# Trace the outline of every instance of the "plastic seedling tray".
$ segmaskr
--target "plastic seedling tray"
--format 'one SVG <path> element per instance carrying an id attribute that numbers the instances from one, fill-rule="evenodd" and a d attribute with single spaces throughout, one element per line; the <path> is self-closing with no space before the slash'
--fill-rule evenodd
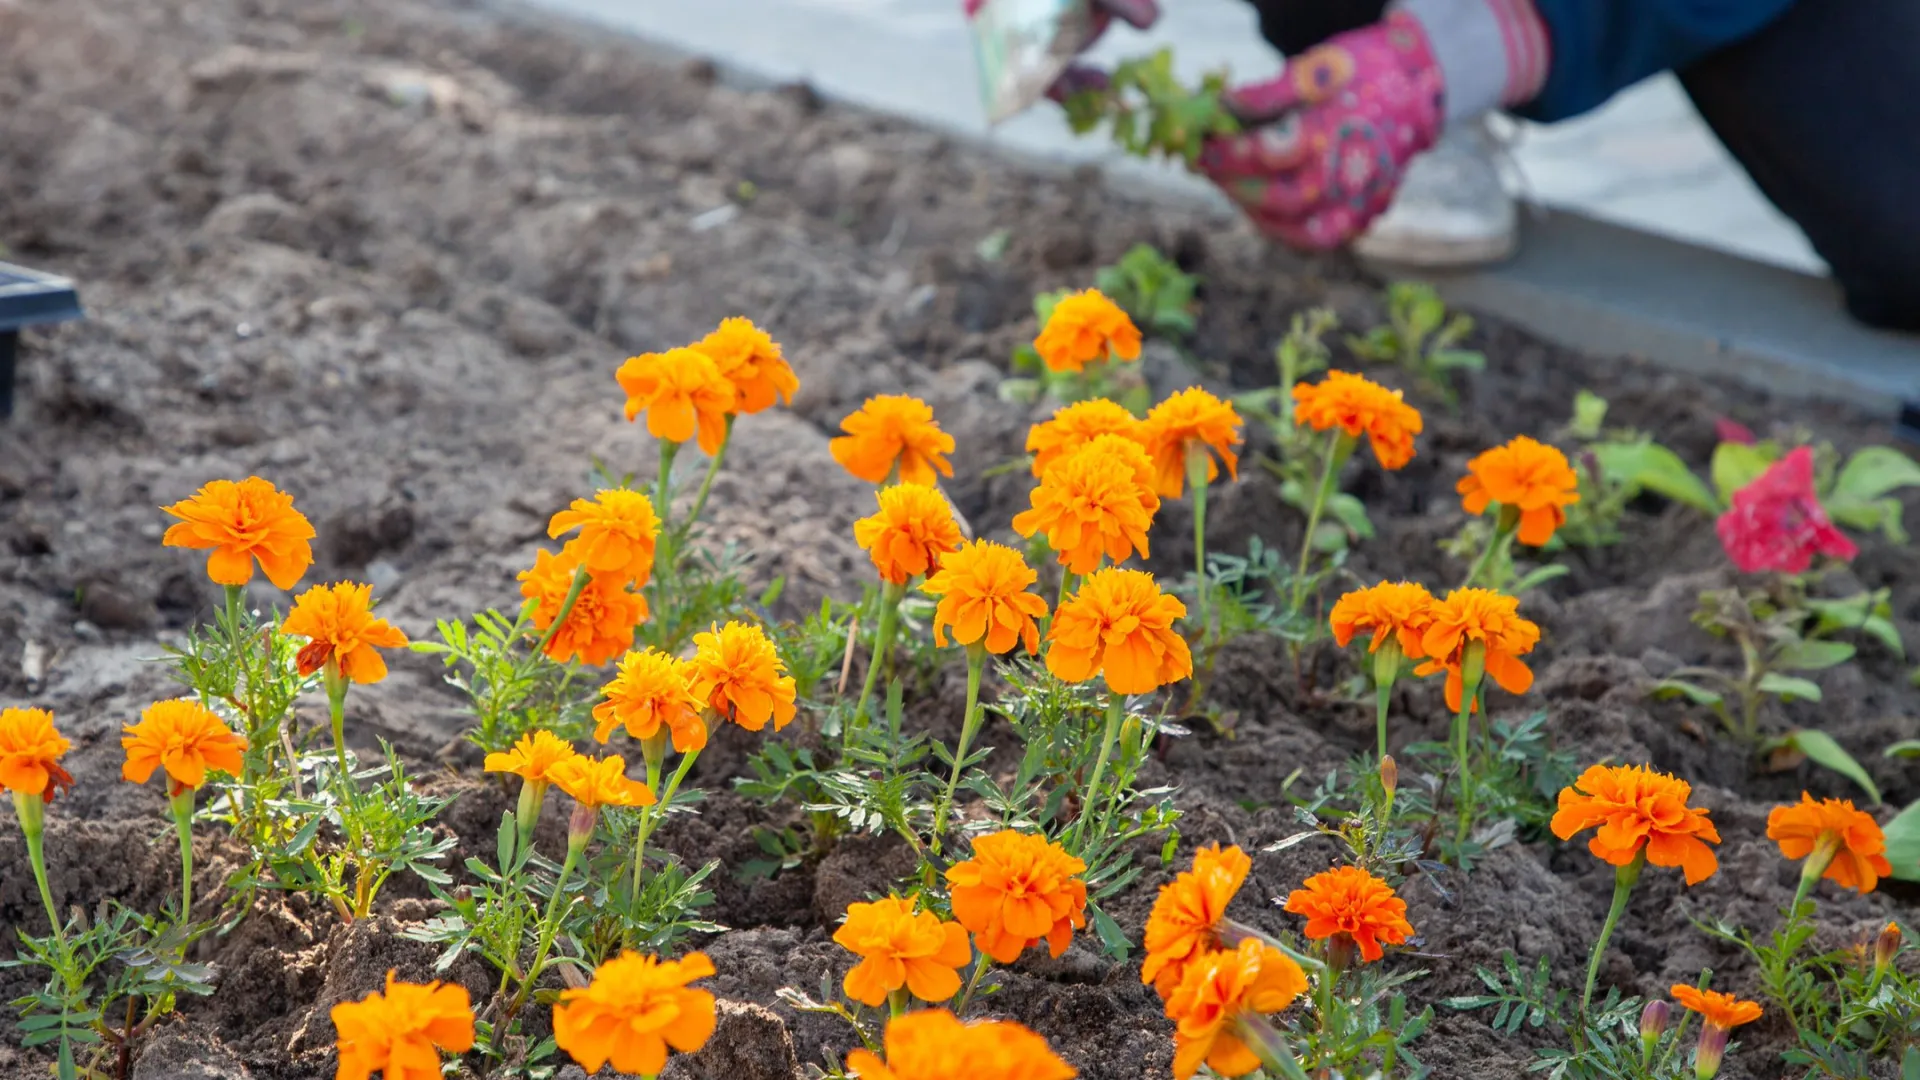
<path id="1" fill-rule="evenodd" d="M 28 326 L 79 319 L 83 314 L 74 284 L 67 279 L 0 261 L 0 420 L 11 415 L 14 401 L 14 380 L 20 328 Z"/>

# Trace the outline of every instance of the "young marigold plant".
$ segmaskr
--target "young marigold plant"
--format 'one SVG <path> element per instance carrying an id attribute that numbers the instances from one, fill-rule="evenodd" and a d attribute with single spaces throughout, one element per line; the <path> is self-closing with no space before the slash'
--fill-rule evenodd
<path id="1" fill-rule="evenodd" d="M 1359 375 L 1333 370 L 1318 384 L 1296 383 L 1291 387 L 1293 424 L 1327 435 L 1319 462 L 1319 479 L 1307 507 L 1307 520 L 1291 596 L 1291 610 L 1301 611 L 1315 579 L 1309 575 L 1321 517 L 1336 492 L 1339 471 L 1352 456 L 1364 435 L 1381 467 L 1392 471 L 1402 468 L 1413 458 L 1415 437 L 1423 431 L 1424 421 L 1419 411 L 1404 402 L 1400 391 L 1390 390 Z"/>
<path id="2" fill-rule="evenodd" d="M 1424 586 L 1416 582 L 1381 582 L 1374 586 L 1345 593 L 1336 603 L 1328 618 L 1335 643 L 1344 648 L 1360 633 L 1371 631 L 1368 647 L 1377 700 L 1376 717 L 1378 759 L 1384 760 L 1388 754 L 1387 725 L 1392 687 L 1403 673 L 1412 673 L 1412 665 L 1427 658 L 1423 639 L 1433 620 L 1436 601 Z"/>
<path id="3" fill-rule="evenodd" d="M 182 920 L 190 919 L 192 904 L 192 824 L 195 794 L 215 770 L 236 777 L 243 769 L 246 740 L 233 732 L 219 717 L 191 698 L 154 703 L 142 712 L 140 723 L 125 727 L 121 743 L 127 754 L 122 773 L 124 780 L 144 785 L 156 770 L 164 769 L 167 776 L 169 805 L 179 841 L 182 871 L 180 911 Z"/>
<path id="4" fill-rule="evenodd" d="M 1138 360 L 1141 347 L 1141 334 L 1125 311 L 1099 291 L 1090 289 L 1063 297 L 1053 307 L 1034 343 L 1035 350 L 1050 371 L 1081 373 L 1091 364 Z"/>
<path id="5" fill-rule="evenodd" d="M 902 483 L 932 486 L 940 476 L 952 477 L 952 468 L 946 456 L 955 450 L 954 439 L 940 428 L 929 405 L 908 395 L 880 395 L 867 399 L 860 409 L 841 420 L 845 435 L 829 440 L 829 450 L 835 461 L 857 478 L 879 486 Z"/>
<path id="6" fill-rule="evenodd" d="M 1092 573 L 1108 560 L 1117 565 L 1137 553 L 1148 556 L 1148 532 L 1161 501 L 1151 488 L 1151 466 L 1146 451 L 1136 441 L 1117 435 L 1101 435 L 1051 464 L 1030 495 L 1031 507 L 1012 518 L 1013 531 L 1028 537 L 1043 533 L 1065 571 L 1061 594 L 1069 591 L 1076 579 Z"/>
<path id="7" fill-rule="evenodd" d="M 229 606 L 238 601 L 234 592 L 251 581 L 255 564 L 275 587 L 290 591 L 314 560 L 310 543 L 316 534 L 309 521 L 293 506 L 293 497 L 276 489 L 270 482 L 255 476 L 239 482 L 215 480 L 202 487 L 190 498 L 162 509 L 180 521 L 162 535 L 163 546 L 210 550 L 206 570 L 212 582 L 229 588 Z"/>
<path id="8" fill-rule="evenodd" d="M 883 584 L 875 646 L 854 714 L 855 727 L 864 725 L 871 696 L 888 658 L 897 630 L 899 607 L 912 580 L 934 572 L 943 556 L 961 546 L 963 536 L 946 499 L 937 489 L 910 481 L 883 488 L 877 493 L 878 513 L 854 523 L 855 540 L 868 552 Z"/>
<path id="9" fill-rule="evenodd" d="M 1180 498 L 1188 485 L 1193 492 L 1196 597 L 1202 639 L 1211 640 L 1205 534 L 1206 500 L 1209 487 L 1218 477 L 1222 464 L 1230 477 L 1237 479 L 1238 456 L 1235 449 L 1242 443 L 1242 420 L 1232 405 L 1201 388 L 1191 387 L 1171 395 L 1150 410 L 1143 424 L 1142 438 L 1153 460 L 1155 492 L 1163 498 Z"/>
<path id="10" fill-rule="evenodd" d="M 1482 584 L 1498 588 L 1506 586 L 1511 575 L 1510 547 L 1514 539 L 1533 548 L 1548 544 L 1557 529 L 1566 522 L 1566 507 L 1580 502 L 1578 477 L 1561 449 L 1519 435 L 1502 446 L 1485 451 L 1468 462 L 1468 472 L 1456 485 L 1466 512 L 1477 519 L 1491 507 L 1498 507 L 1494 530 L 1463 582 L 1463 586 Z M 1494 567 L 1503 568 L 1498 576 L 1492 573 Z"/>

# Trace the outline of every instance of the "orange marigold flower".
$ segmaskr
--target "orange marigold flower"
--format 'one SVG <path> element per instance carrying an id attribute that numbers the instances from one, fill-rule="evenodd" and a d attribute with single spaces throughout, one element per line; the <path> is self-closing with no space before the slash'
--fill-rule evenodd
<path id="1" fill-rule="evenodd" d="M 664 1069 L 669 1047 L 684 1054 L 699 1050 L 713 1034 L 717 1022 L 714 994 L 690 987 L 691 982 L 714 975 L 716 968 L 705 954 L 696 951 L 672 962 L 626 950 L 597 967 L 588 987 L 562 990 L 553 1012 L 554 1042 L 591 1076 L 610 1061 L 616 1073 L 654 1077 Z"/>
<path id="2" fill-rule="evenodd" d="M 989 653 L 1004 654 L 1023 642 L 1030 655 L 1038 651 L 1037 619 L 1045 617 L 1049 608 L 1043 598 L 1028 591 L 1037 581 L 1037 574 L 1018 551 L 993 541 L 977 540 L 962 544 L 959 549 L 942 557 L 939 570 L 927 578 L 919 589 L 940 599 L 932 619 L 936 645 L 946 645 L 945 628 L 951 626 L 955 642 L 969 646 L 983 641 Z"/>
<path id="3" fill-rule="evenodd" d="M 705 704 L 694 692 L 695 670 L 692 662 L 651 648 L 629 653 L 621 660 L 616 677 L 602 688 L 603 701 L 594 707 L 595 740 L 606 744 L 615 726 L 624 726 L 630 737 L 642 741 L 656 736 L 664 728 L 671 732 L 673 749 L 684 754 L 704 748 L 709 734 L 702 714 Z"/>
<path id="4" fill-rule="evenodd" d="M 216 771 L 238 776 L 243 770 L 243 754 L 249 743 L 219 717 L 193 699 L 185 698 L 156 702 L 142 711 L 139 723 L 124 727 L 121 742 L 127 756 L 122 771 L 124 779 L 137 784 L 146 782 L 157 768 L 164 768 L 172 782 L 170 788 L 173 794 L 203 786 L 209 772 Z"/>
<path id="5" fill-rule="evenodd" d="M 795 717 L 795 681 L 786 671 L 774 645 L 759 626 L 731 621 L 694 636 L 696 651 L 693 659 L 695 696 L 718 715 L 751 731 L 761 731 L 770 719 L 778 732 Z"/>
<path id="6" fill-rule="evenodd" d="M 1670 995 L 1685 1008 L 1700 1015 L 1705 1025 L 1725 1030 L 1757 1020 L 1764 1012 L 1758 1003 L 1740 1000 L 1732 994 L 1710 990 L 1702 990 L 1686 984 L 1677 984 L 1670 987 Z"/>
<path id="7" fill-rule="evenodd" d="M 1139 445 L 1118 435 L 1103 435 L 1052 465 L 1030 494 L 1031 508 L 1012 518 L 1012 528 L 1024 537 L 1043 531 L 1060 562 L 1075 574 L 1088 574 L 1098 568 L 1103 557 L 1118 564 L 1137 550 L 1144 557 L 1149 553 L 1148 532 L 1160 501 L 1143 472 L 1149 461 Z"/>
<path id="8" fill-rule="evenodd" d="M 1401 391 L 1390 390 L 1362 376 L 1335 370 L 1318 384 L 1297 383 L 1292 387 L 1296 421 L 1319 432 L 1337 428 L 1356 439 L 1365 434 L 1381 467 L 1394 471 L 1405 466 L 1414 456 L 1414 437 L 1423 431 L 1423 416 L 1413 407 L 1404 402 Z"/>
<path id="9" fill-rule="evenodd" d="M 377 648 L 403 648 L 409 643 L 405 633 L 372 614 L 371 584 L 340 583 L 310 587 L 297 598 L 280 628 L 281 633 L 310 640 L 296 655 L 296 666 L 301 675 L 310 675 L 332 662 L 346 681 L 365 684 L 382 681 L 389 671 Z"/>
<path id="10" fill-rule="evenodd" d="M 1088 363 L 1111 359 L 1134 360 L 1140 355 L 1142 335 L 1125 311 L 1097 290 L 1090 289 L 1063 297 L 1054 307 L 1033 346 L 1050 371 L 1081 372 Z"/>
<path id="11" fill-rule="evenodd" d="M 487 754 L 484 760 L 484 771 L 512 773 L 521 776 L 526 783 L 544 785 L 553 783 L 553 771 L 559 764 L 580 757 L 572 745 L 545 729 L 539 729 L 521 737 L 508 752 L 496 752 Z"/>
<path id="12" fill-rule="evenodd" d="M 899 585 L 918 575 L 932 573 L 943 555 L 960 546 L 963 538 L 946 498 L 935 488 L 912 483 L 899 483 L 877 491 L 878 513 L 855 522 L 854 533 L 857 543 L 868 552 L 883 582 Z"/>
<path id="13" fill-rule="evenodd" d="M 1261 1062 L 1243 1034 L 1241 1024 L 1283 1010 L 1308 989 L 1307 977 L 1295 961 L 1270 945 L 1253 938 L 1242 941 L 1236 949 L 1207 952 L 1188 962 L 1177 986 L 1166 1002 L 1165 1014 L 1176 1023 L 1173 1075 L 1178 1080 L 1193 1077 L 1203 1063 L 1223 1077 L 1241 1077 L 1261 1067 Z"/>
<path id="14" fill-rule="evenodd" d="M 629 590 L 623 581 L 589 577 L 564 622 L 547 643 L 545 654 L 561 664 L 576 657 L 589 666 L 601 665 L 632 648 L 635 627 L 649 616 L 645 596 Z M 568 550 L 556 555 L 543 549 L 537 552 L 534 567 L 520 574 L 521 594 L 535 604 L 531 625 L 543 632 L 552 625 L 564 605 L 579 565 L 577 557 Z"/>
<path id="15" fill-rule="evenodd" d="M 975 946 L 1001 964 L 1011 963 L 1027 948 L 1044 938 L 1052 956 L 1059 957 L 1069 944 L 1073 929 L 1085 926 L 1086 884 L 1079 876 L 1087 865 L 1044 837 L 1008 830 L 974 838 L 971 859 L 951 866 L 946 872 L 954 918 L 974 935 Z"/>
<path id="16" fill-rule="evenodd" d="M 1223 849 L 1216 844 L 1196 851 L 1192 870 L 1178 874 L 1173 882 L 1161 887 L 1146 924 L 1144 945 L 1147 955 L 1142 965 L 1141 982 L 1153 985 L 1164 1002 L 1179 984 L 1186 965 L 1195 958 L 1220 947 L 1218 925 L 1225 919 L 1227 905 L 1244 882 L 1251 868 L 1251 860 L 1237 845 Z"/>
<path id="17" fill-rule="evenodd" d="M 220 479 L 204 485 L 192 497 L 161 509 L 181 520 L 167 529 L 162 539 L 163 545 L 196 549 L 212 549 L 207 562 L 208 575 L 215 583 L 230 586 L 246 585 L 251 579 L 255 560 L 274 587 L 291 590 L 314 560 L 309 542 L 316 534 L 308 520 L 293 506 L 293 497 L 276 489 L 270 482 L 254 475 L 238 483 Z"/>
<path id="18" fill-rule="evenodd" d="M 1892 867 L 1885 855 L 1885 838 L 1879 824 L 1868 814 L 1855 808 L 1850 800 L 1826 799 L 1817 802 L 1805 791 L 1798 805 L 1776 807 L 1769 813 L 1767 837 L 1777 842 L 1784 857 L 1794 861 L 1811 857 L 1828 859 L 1822 876 L 1864 894 L 1875 890 L 1879 878 L 1892 874 Z"/>
<path id="19" fill-rule="evenodd" d="M 690 348 L 676 348 L 664 353 L 648 353 L 628 358 L 616 371 L 616 379 L 627 395 L 625 410 L 629 422 L 645 411 L 648 431 L 654 438 L 678 444 L 697 439 L 700 450 L 710 456 L 716 454 L 726 435 L 726 416 L 736 408 L 735 388 L 706 353 Z"/>
<path id="20" fill-rule="evenodd" d="M 1339 598 L 1330 614 L 1331 631 L 1338 645 L 1345 647 L 1359 631 L 1372 631 L 1368 652 L 1375 652 L 1389 640 L 1396 640 L 1404 656 L 1414 659 L 1425 657 L 1422 640 L 1431 622 L 1435 600 L 1424 586 L 1417 582 L 1381 582 L 1372 587 L 1350 591 Z"/>
<path id="21" fill-rule="evenodd" d="M 932 1003 L 951 999 L 962 987 L 958 970 L 973 959 L 966 929 L 957 922 L 944 922 L 931 912 L 915 912 L 913 900 L 890 896 L 877 902 L 849 904 L 844 924 L 833 934 L 833 941 L 863 958 L 846 975 L 842 986 L 849 998 L 877 1008 L 886 1001 L 888 994 L 905 986 L 913 996 Z"/>
<path id="22" fill-rule="evenodd" d="M 1050 419 L 1031 427 L 1024 448 L 1033 455 L 1032 474 L 1041 478 L 1052 464 L 1102 435 L 1115 435 L 1140 443 L 1144 434 L 1141 421 L 1117 402 L 1104 398 L 1091 398 L 1064 406 L 1055 412 Z"/>
<path id="23" fill-rule="evenodd" d="M 601 490 L 591 499 L 574 499 L 569 508 L 552 516 L 549 527 L 549 538 L 556 538 L 576 528 L 580 533 L 565 546 L 592 575 L 619 580 L 638 588 L 647 585 L 653 565 L 660 523 L 650 499 L 640 492 L 620 488 Z"/>
<path id="24" fill-rule="evenodd" d="M 366 1080 L 376 1071 L 383 1072 L 386 1080 L 439 1080 L 441 1073 L 440 1050 L 459 1054 L 468 1051 L 474 1043 L 474 1018 L 467 990 L 458 984 L 435 982 L 416 984 L 397 981 L 395 971 L 388 971 L 385 992 L 373 991 L 357 1002 L 342 1002 L 332 1007 L 330 1016 L 336 1030 L 339 1059 L 336 1080 Z"/>
<path id="25" fill-rule="evenodd" d="M 1151 574 L 1137 570 L 1110 568 L 1088 575 L 1076 592 L 1059 606 L 1048 634 L 1047 669 L 1060 679 L 1078 683 L 1103 674 L 1111 692 L 1128 695 L 1143 694 L 1192 675 L 1192 657 L 1186 641 L 1172 628 L 1175 621 L 1185 616 L 1187 610 L 1179 600 L 1162 592 Z"/>
<path id="26" fill-rule="evenodd" d="M 876 484 L 888 483 L 890 478 L 905 483 L 934 486 L 938 475 L 953 476 L 952 468 L 945 455 L 955 451 L 955 440 L 940 428 L 928 404 L 909 395 L 881 395 L 868 398 L 860 409 L 844 418 L 841 425 L 846 435 L 830 439 L 829 450 L 835 461 L 855 477 Z"/>
<path id="27" fill-rule="evenodd" d="M 602 758 L 593 758 L 578 754 L 553 764 L 548 774 L 552 783 L 582 805 L 596 809 L 603 806 L 635 807 L 653 805 L 656 801 L 655 795 L 646 784 L 633 780 L 626 775 L 626 763 L 621 757 L 613 755 Z"/>
<path id="28" fill-rule="evenodd" d="M 1143 424 L 1144 441 L 1150 450 L 1157 480 L 1156 492 L 1163 497 L 1180 498 L 1184 491 L 1189 453 L 1207 451 L 1207 479 L 1210 484 L 1217 478 L 1219 470 L 1214 455 L 1224 462 L 1230 477 L 1237 477 L 1237 455 L 1234 449 L 1242 440 L 1239 430 L 1243 422 L 1232 405 L 1197 386 L 1175 393 L 1151 409 Z"/>
<path id="29" fill-rule="evenodd" d="M 798 379 L 783 357 L 780 345 L 747 318 L 732 317 L 722 320 L 717 329 L 690 347 L 709 356 L 735 390 L 734 412 L 742 414 L 754 414 L 771 407 L 777 401 L 788 404 L 799 387 Z"/>
<path id="30" fill-rule="evenodd" d="M 1518 540 L 1530 546 L 1544 545 L 1566 518 L 1564 507 L 1579 502 L 1577 477 L 1562 450 L 1519 435 L 1505 445 L 1485 451 L 1468 462 L 1468 475 L 1458 480 L 1457 489 L 1468 514 L 1481 515 L 1491 503 L 1513 508 L 1518 514 Z"/>
<path id="31" fill-rule="evenodd" d="M 55 729 L 52 713 L 36 708 L 0 708 L 0 787 L 24 795 L 40 795 L 51 802 L 59 792 L 73 786 L 73 777 L 58 763 L 72 744 Z"/>
<path id="32" fill-rule="evenodd" d="M 1563 841 L 1586 829 L 1597 828 L 1588 848 L 1595 856 L 1614 866 L 1628 866 L 1644 848 L 1647 861 L 1657 866 L 1682 868 L 1687 885 L 1694 885 L 1715 873 L 1718 861 L 1707 844 L 1721 842 L 1707 810 L 1687 806 L 1692 791 L 1689 783 L 1643 766 L 1594 766 L 1589 767 L 1572 785 L 1559 791 L 1557 810 L 1550 823 L 1551 832 Z"/>
<path id="33" fill-rule="evenodd" d="M 858 1080 L 1072 1080 L 1077 1071 L 1056 1055 L 1041 1036 L 1011 1021 L 984 1021 L 964 1024 L 944 1009 L 908 1012 L 889 1021 L 884 1036 L 885 1061 L 867 1049 L 854 1049 L 845 1060 L 848 1068 Z"/>
<path id="34" fill-rule="evenodd" d="M 1458 712 L 1464 688 L 1464 665 L 1467 646 L 1477 643 L 1484 647 L 1484 673 L 1509 693 L 1524 693 L 1532 685 L 1533 673 L 1518 657 L 1532 651 L 1541 636 L 1537 625 L 1517 614 L 1517 599 L 1486 588 L 1455 589 L 1431 607 L 1429 624 L 1421 636 L 1421 652 L 1430 659 L 1415 670 L 1420 676 L 1446 670 L 1445 696 L 1449 708 Z"/>
<path id="35" fill-rule="evenodd" d="M 1363 961 L 1377 961 L 1383 957 L 1382 944 L 1402 944 L 1414 930 L 1406 918 L 1406 905 L 1386 882 L 1356 866 L 1343 866 L 1306 878 L 1302 888 L 1289 893 L 1284 910 L 1308 918 L 1303 934 L 1311 940 L 1322 940 L 1341 935 L 1352 940 L 1359 948 Z"/>

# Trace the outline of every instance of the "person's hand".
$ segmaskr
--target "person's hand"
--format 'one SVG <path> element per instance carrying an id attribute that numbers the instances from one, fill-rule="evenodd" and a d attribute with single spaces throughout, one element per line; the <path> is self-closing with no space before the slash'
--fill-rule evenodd
<path id="1" fill-rule="evenodd" d="M 1346 244 L 1387 208 L 1410 159 L 1433 145 L 1442 127 L 1444 81 L 1419 21 L 1403 13 L 1393 13 L 1377 24 L 1336 36 L 1289 61 L 1281 77 L 1231 90 L 1225 103 L 1246 128 L 1241 134 L 1209 140 L 1200 157 L 1200 168 L 1239 205 L 1262 232 L 1303 250 L 1327 250 Z"/>
<path id="2" fill-rule="evenodd" d="M 1149 29 L 1157 20 L 1160 13 L 1156 0 L 1088 0 L 1092 17 L 1091 32 L 1081 51 L 1091 48 L 1103 35 L 1116 18 L 1140 30 Z M 1062 102 L 1079 91 L 1104 89 L 1109 81 L 1107 72 L 1097 67 L 1076 63 L 1069 66 L 1047 91 L 1047 98 Z"/>

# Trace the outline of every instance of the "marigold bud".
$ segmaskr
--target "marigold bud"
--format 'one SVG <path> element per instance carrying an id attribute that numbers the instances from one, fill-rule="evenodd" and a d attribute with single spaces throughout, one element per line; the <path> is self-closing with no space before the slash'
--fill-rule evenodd
<path id="1" fill-rule="evenodd" d="M 1397 789 L 1398 775 L 1397 763 L 1390 754 L 1382 758 L 1379 765 L 1379 773 L 1383 788 L 1388 798 L 1392 797 Z"/>
<path id="2" fill-rule="evenodd" d="M 1873 949 L 1874 974 L 1876 979 L 1881 978 L 1890 967 L 1902 944 L 1902 933 L 1897 923 L 1889 922 L 1876 938 Z"/>
<path id="3" fill-rule="evenodd" d="M 1696 1049 L 1695 1062 L 1695 1080 L 1712 1080 L 1721 1066 L 1730 1036 L 1730 1029 L 1709 1023 L 1703 1026 Z"/>
<path id="4" fill-rule="evenodd" d="M 597 821 L 598 806 L 591 804 L 576 802 L 569 817 L 567 843 L 570 851 L 582 850 L 592 837 Z"/>
<path id="5" fill-rule="evenodd" d="M 1639 1028 L 1642 1043 L 1643 1061 L 1650 1055 L 1655 1045 L 1668 1027 L 1671 1015 L 1671 1008 L 1665 1000 L 1656 999 L 1648 1002 L 1640 1017 Z"/>

